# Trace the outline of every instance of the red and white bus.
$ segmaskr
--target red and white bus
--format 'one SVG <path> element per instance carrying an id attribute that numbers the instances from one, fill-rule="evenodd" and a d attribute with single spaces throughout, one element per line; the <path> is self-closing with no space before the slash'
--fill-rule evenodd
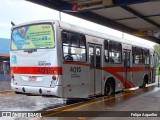
<path id="1" fill-rule="evenodd" d="M 137 44 L 128 44 L 127 41 L 122 38 L 120 38 L 100 33 L 79 27 L 66 23 L 59 21 L 38 21 L 12 26 L 11 41 L 10 60 L 11 68 L 11 86 L 13 91 L 23 93 L 32 93 L 42 95 L 51 95 L 66 98 L 87 98 L 91 96 L 100 94 L 105 95 L 110 95 L 125 88 L 140 87 L 144 87 L 148 84 L 155 82 L 155 53 L 152 48 L 146 47 Z M 126 43 L 120 42 L 122 41 L 126 41 Z"/>

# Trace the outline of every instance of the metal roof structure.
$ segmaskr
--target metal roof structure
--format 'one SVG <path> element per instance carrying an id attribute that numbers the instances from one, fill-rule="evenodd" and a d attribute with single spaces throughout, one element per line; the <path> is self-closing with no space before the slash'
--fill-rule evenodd
<path id="1" fill-rule="evenodd" d="M 50 8 L 70 14 L 90 21 L 109 27 L 120 31 L 139 36 L 146 39 L 157 43 L 160 44 L 160 0 L 26 0 L 28 1 L 45 6 Z"/>

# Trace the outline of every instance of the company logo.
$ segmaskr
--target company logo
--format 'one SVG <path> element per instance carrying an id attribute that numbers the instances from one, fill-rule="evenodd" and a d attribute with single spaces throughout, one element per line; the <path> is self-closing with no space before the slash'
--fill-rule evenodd
<path id="1" fill-rule="evenodd" d="M 38 65 L 41 66 L 50 66 L 51 64 L 52 63 L 48 63 L 45 61 L 38 61 Z"/>
<path id="2" fill-rule="evenodd" d="M 10 112 L 6 111 L 8 112 L 2 112 L 1 116 L 0 117 L 7 118 L 13 117 L 16 118 L 26 118 L 29 117 L 27 118 L 34 117 L 42 117 L 42 116 L 40 112 L 29 112 L 25 111 L 17 112 L 19 111 L 14 112 Z"/>

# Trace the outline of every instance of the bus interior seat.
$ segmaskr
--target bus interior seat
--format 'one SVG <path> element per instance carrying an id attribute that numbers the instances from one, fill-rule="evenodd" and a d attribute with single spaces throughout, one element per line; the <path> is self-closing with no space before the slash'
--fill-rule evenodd
<path id="1" fill-rule="evenodd" d="M 67 55 L 65 58 L 65 61 L 73 61 L 73 57 L 71 55 Z"/>
<path id="2" fill-rule="evenodd" d="M 114 59 L 112 58 L 110 58 L 110 62 L 114 62 Z"/>

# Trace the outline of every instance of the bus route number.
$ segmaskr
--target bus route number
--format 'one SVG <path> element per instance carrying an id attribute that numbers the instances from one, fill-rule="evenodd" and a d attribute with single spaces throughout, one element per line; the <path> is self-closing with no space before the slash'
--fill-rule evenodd
<path id="1" fill-rule="evenodd" d="M 54 70 L 51 68 L 38 68 L 38 73 L 45 74 L 54 74 Z"/>
<path id="2" fill-rule="evenodd" d="M 77 72 L 81 72 L 81 67 L 71 67 L 70 70 L 70 72 L 77 73 Z"/>

